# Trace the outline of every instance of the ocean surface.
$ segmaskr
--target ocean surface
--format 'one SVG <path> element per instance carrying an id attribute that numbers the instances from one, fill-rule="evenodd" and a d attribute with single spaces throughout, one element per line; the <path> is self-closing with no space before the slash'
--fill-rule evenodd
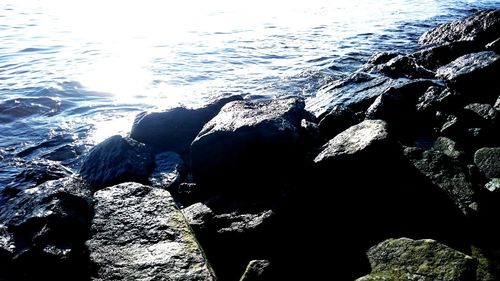
<path id="1" fill-rule="evenodd" d="M 356 69 L 373 53 L 386 50 L 409 51 L 417 47 L 416 40 L 427 29 L 469 14 L 479 9 L 500 8 L 500 0 L 470 1 L 435 0 L 407 1 L 400 0 L 296 1 L 263 0 L 245 1 L 213 0 L 154 1 L 146 0 L 118 1 L 76 0 L 70 1 L 0 0 L 0 190 L 6 187 L 20 187 L 36 175 L 28 171 L 40 163 L 58 162 L 71 170 L 77 170 L 84 154 L 95 144 L 114 134 L 128 134 L 135 115 L 143 110 L 160 110 L 178 105 L 195 106 L 217 96 L 236 93 L 252 95 L 256 98 L 272 98 L 285 95 L 313 96 L 317 89 L 329 81 L 339 79 Z"/>

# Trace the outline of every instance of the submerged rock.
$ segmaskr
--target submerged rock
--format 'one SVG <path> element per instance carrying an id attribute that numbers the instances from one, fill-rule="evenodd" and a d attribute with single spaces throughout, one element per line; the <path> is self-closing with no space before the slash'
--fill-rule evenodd
<path id="1" fill-rule="evenodd" d="M 400 238 L 398 239 L 389 239 L 369 249 L 367 254 L 369 259 L 372 270 L 371 274 L 356 280 L 359 281 L 394 280 L 408 280 L 415 281 L 428 280 L 457 281 L 472 281 L 476 280 L 475 272 L 477 265 L 476 261 L 471 257 L 442 244 L 430 239 L 418 240 L 414 240 L 407 238 Z"/>
<path id="2" fill-rule="evenodd" d="M 13 197 L 0 203 L 2 211 L 0 213 L 0 272 L 0 280 L 88 280 L 87 269 L 87 253 L 84 243 L 88 237 L 92 211 L 89 188 L 79 179 L 73 177 L 53 181 L 49 181 L 41 185 L 20 191 Z"/>
<path id="3" fill-rule="evenodd" d="M 311 119 L 308 112 L 304 110 L 304 102 L 296 98 L 289 98 L 262 102 L 237 101 L 228 104 L 222 108 L 218 115 L 206 124 L 191 145 L 192 174 L 195 181 L 203 184 L 214 183 L 220 186 L 238 179 L 245 179 L 245 183 L 257 183 L 264 179 L 274 181 L 287 180 L 301 160 L 300 144 L 299 140 L 301 123 L 301 119 Z"/>
<path id="4" fill-rule="evenodd" d="M 500 147 L 493 148 L 482 148 L 476 151 L 474 155 L 474 161 L 477 166 L 483 174 L 487 177 L 491 179 L 496 178 L 500 178 Z"/>
<path id="5" fill-rule="evenodd" d="M 485 10 L 477 13 L 467 18 L 444 24 L 432 30 L 426 32 L 419 38 L 419 43 L 424 44 L 441 44 L 449 42 L 462 41 L 473 41 L 480 45 L 484 45 L 499 37 L 500 27 L 500 10 Z"/>
<path id="6" fill-rule="evenodd" d="M 199 108 L 193 108 L 177 107 L 161 112 L 143 112 L 137 116 L 132 127 L 130 137 L 153 147 L 159 150 L 170 150 L 182 154 L 188 152 L 191 143 L 206 123 L 215 116 L 223 106 L 229 102 L 243 99 L 241 96 L 236 95 L 224 98 Z"/>
<path id="7" fill-rule="evenodd" d="M 150 173 L 153 169 L 154 165 L 154 159 L 150 150 L 143 144 L 129 138 L 116 135 L 109 138 L 92 148 L 82 164 L 80 171 L 81 176 L 90 184 L 93 189 L 98 189 L 115 184 L 130 181 L 143 182 L 147 182 Z"/>
<path id="8" fill-rule="evenodd" d="M 95 216 L 92 222 L 92 238 L 87 243 L 90 253 L 90 257 L 95 270 L 91 280 L 215 280 L 211 268 L 181 212 L 175 208 L 175 204 L 168 191 L 149 187 L 136 183 L 124 183 L 119 185 L 106 188 L 95 193 Z"/>

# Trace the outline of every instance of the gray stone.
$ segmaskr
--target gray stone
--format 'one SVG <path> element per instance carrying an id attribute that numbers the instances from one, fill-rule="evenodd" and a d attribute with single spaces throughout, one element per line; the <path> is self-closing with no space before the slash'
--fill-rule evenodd
<path id="1" fill-rule="evenodd" d="M 495 192 L 500 189 L 500 178 L 494 178 L 489 181 L 489 182 L 485 184 L 485 188 L 491 192 Z"/>
<path id="2" fill-rule="evenodd" d="M 344 106 L 338 105 L 332 108 L 320 121 L 318 125 L 322 137 L 329 140 L 335 136 L 339 133 L 352 126 L 359 122 L 358 118 L 354 112 L 350 109 Z"/>
<path id="3" fill-rule="evenodd" d="M 441 190 L 445 192 L 447 195 L 464 214 L 469 215 L 477 211 L 478 201 L 477 188 L 472 181 L 469 173 L 469 169 L 464 162 L 462 157 L 465 153 L 460 151 L 452 140 L 445 138 L 438 138 L 431 149 L 423 151 L 419 154 L 411 153 L 405 153 L 416 168 L 435 185 Z"/>
<path id="4" fill-rule="evenodd" d="M 201 183 L 215 183 L 220 186 L 235 180 L 245 178 L 244 183 L 253 182 L 259 182 L 263 179 L 272 179 L 283 180 L 300 159 L 300 131 L 302 119 L 310 120 L 312 117 L 305 111 L 303 101 L 296 98 L 287 98 L 261 102 L 252 102 L 240 101 L 232 102 L 223 107 L 217 116 L 208 122 L 193 142 L 191 147 L 192 173 L 195 181 Z"/>
<path id="5" fill-rule="evenodd" d="M 496 51 L 494 52 L 500 53 L 500 38 L 497 38 L 497 39 L 489 43 L 485 46 L 487 50 Z"/>
<path id="6" fill-rule="evenodd" d="M 488 148 L 485 147 L 480 149 L 475 152 L 474 157 L 474 161 L 477 166 L 484 175 L 490 179 L 495 178 L 500 178 L 500 147 Z"/>
<path id="7" fill-rule="evenodd" d="M 483 52 L 468 54 L 460 57 L 448 64 L 439 68 L 436 73 L 437 77 L 445 80 L 448 85 L 454 89 L 467 93 L 475 94 L 474 98 L 490 98 L 489 96 L 493 94 L 499 94 L 492 89 L 498 83 L 498 72 L 500 69 L 500 55 L 490 51 L 485 51 Z"/>
<path id="8" fill-rule="evenodd" d="M 337 135 L 321 148 L 322 151 L 318 154 L 314 160 L 315 163 L 325 162 L 339 160 L 356 156 L 358 154 L 368 151 L 375 151 L 379 149 L 388 142 L 389 136 L 386 122 L 379 120 L 366 120 L 351 127 Z"/>
<path id="9" fill-rule="evenodd" d="M 209 228 L 214 218 L 214 214 L 212 210 L 206 205 L 200 202 L 199 202 L 182 209 L 182 211 L 187 221 L 196 233 L 199 233 Z"/>
<path id="10" fill-rule="evenodd" d="M 496 122 L 497 122 L 498 114 L 497 112 L 492 105 L 488 104 L 474 103 L 473 104 L 469 104 L 464 107 L 464 110 L 474 115 L 478 119 L 480 119 L 483 123 L 492 124 Z"/>
<path id="11" fill-rule="evenodd" d="M 500 96 L 499 96 L 496 101 L 494 107 L 497 111 L 500 111 Z"/>
<path id="12" fill-rule="evenodd" d="M 463 19 L 448 23 L 443 24 L 436 28 L 426 32 L 420 37 L 419 42 L 421 44 L 440 44 L 458 41 L 473 41 L 480 45 L 484 45 L 498 37 L 500 28 L 500 10 L 485 10 Z"/>
<path id="13" fill-rule="evenodd" d="M 408 55 L 409 57 L 414 58 L 416 64 L 425 68 L 429 70 L 434 71 L 438 68 L 449 63 L 458 58 L 466 54 L 480 51 L 482 49 L 478 45 L 472 42 L 466 41 L 458 41 L 456 42 L 452 42 L 446 43 L 439 45 L 426 48 L 422 50 L 417 51 Z"/>
<path id="14" fill-rule="evenodd" d="M 82 164 L 80 171 L 81 176 L 91 185 L 93 189 L 98 189 L 115 184 L 130 181 L 142 182 L 144 183 L 148 181 L 148 178 L 154 166 L 154 159 L 152 154 L 148 148 L 142 143 L 129 138 L 116 135 L 109 138 L 92 148 Z"/>
<path id="15" fill-rule="evenodd" d="M 394 78 L 401 77 L 405 77 L 413 79 L 424 78 L 432 78 L 436 75 L 434 72 L 427 69 L 420 65 L 414 57 L 405 55 L 400 55 L 388 61 L 386 64 L 379 68 L 381 72 L 389 76 Z"/>
<path id="16" fill-rule="evenodd" d="M 370 275 L 357 279 L 357 281 L 396 280 L 423 281 L 441 280 L 444 281 L 474 281 L 477 264 L 476 260 L 469 256 L 440 243 L 430 239 L 414 240 L 407 238 L 400 238 L 398 239 L 388 239 L 369 249 L 367 254 L 369 259 L 372 271 Z"/>
<path id="17" fill-rule="evenodd" d="M 245 271 L 240 279 L 240 281 L 268 281 L 275 280 L 270 276 L 271 264 L 268 260 L 253 260 L 251 261 L 250 261 Z"/>
<path id="18" fill-rule="evenodd" d="M 193 108 L 177 107 L 161 112 L 144 112 L 138 115 L 135 120 L 131 132 L 131 138 L 151 146 L 159 150 L 167 150 L 174 151 L 181 154 L 188 152 L 191 143 L 206 123 L 215 116 L 223 106 L 229 102 L 243 99 L 241 96 L 236 95 L 222 98 L 199 108 Z"/>
<path id="19" fill-rule="evenodd" d="M 40 185 L 19 191 L 16 195 L 1 202 L 0 225 L 0 280 L 86 280 L 87 268 L 87 258 L 84 242 L 88 238 L 90 222 L 92 217 L 92 206 L 89 189 L 80 178 L 72 177 L 46 182 Z"/>
<path id="20" fill-rule="evenodd" d="M 366 110 L 376 97 L 383 93 L 387 89 L 404 83 L 408 79 L 393 79 L 378 75 L 370 74 L 363 72 L 356 72 L 346 78 L 325 86 L 320 89 L 315 96 L 306 100 L 306 109 L 314 114 L 320 120 L 336 106 L 344 106 L 349 108 L 355 112 L 360 112 Z"/>
<path id="21" fill-rule="evenodd" d="M 211 268 L 181 212 L 176 208 L 173 200 L 168 191 L 149 187 L 136 183 L 125 183 L 103 189 L 95 193 L 95 216 L 92 222 L 92 237 L 87 242 L 90 253 L 91 261 L 96 270 L 92 280 L 215 280 Z"/>

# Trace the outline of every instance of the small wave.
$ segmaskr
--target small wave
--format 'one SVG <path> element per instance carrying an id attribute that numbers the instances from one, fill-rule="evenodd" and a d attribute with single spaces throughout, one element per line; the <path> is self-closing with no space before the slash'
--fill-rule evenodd
<path id="1" fill-rule="evenodd" d="M 0 103 L 0 122 L 2 123 L 11 122 L 21 118 L 23 118 L 35 115 L 48 116 L 53 116 L 59 114 L 63 110 L 73 105 L 69 102 L 61 100 L 57 98 L 40 97 L 38 98 L 17 98 L 4 101 Z"/>

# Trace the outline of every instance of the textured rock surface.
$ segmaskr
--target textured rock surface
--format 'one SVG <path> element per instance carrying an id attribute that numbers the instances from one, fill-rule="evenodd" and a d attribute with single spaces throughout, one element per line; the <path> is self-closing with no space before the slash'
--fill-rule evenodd
<path id="1" fill-rule="evenodd" d="M 497 81 L 500 68 L 500 56 L 494 52 L 490 51 L 485 51 L 483 52 L 468 54 L 460 57 L 448 64 L 439 68 L 436 73 L 437 77 L 445 80 L 447 84 L 454 89 L 465 92 L 473 92 L 477 95 L 487 96 L 499 94 L 495 91 L 492 92 L 491 88 Z"/>
<path id="2" fill-rule="evenodd" d="M 473 183 L 467 166 L 463 161 L 463 152 L 458 149 L 455 142 L 447 138 L 442 137 L 436 141 L 431 149 L 424 151 L 419 150 L 415 151 L 406 150 L 406 154 L 418 170 L 440 189 L 447 193 L 448 195 L 462 211 L 465 215 L 477 211 L 477 192 L 478 188 Z"/>
<path id="3" fill-rule="evenodd" d="M 116 135 L 109 138 L 97 145 L 90 151 L 81 167 L 80 172 L 81 176 L 95 189 L 96 189 L 128 181 L 147 182 L 148 177 L 154 166 L 154 159 L 149 149 L 143 144 L 129 138 Z"/>
<path id="4" fill-rule="evenodd" d="M 270 262 L 267 260 L 253 260 L 251 261 L 250 261 L 245 271 L 240 280 L 241 281 L 269 281 L 274 280 L 270 274 L 271 266 Z"/>
<path id="5" fill-rule="evenodd" d="M 464 19 L 444 24 L 436 28 L 425 33 L 420 37 L 419 42 L 422 44 L 439 44 L 457 41 L 472 41 L 476 42 L 480 45 L 484 45 L 497 38 L 498 38 L 500 30 L 500 10 L 487 10 L 475 14 Z"/>
<path id="6" fill-rule="evenodd" d="M 352 157 L 367 151 L 374 151 L 380 149 L 382 146 L 387 144 L 389 136 L 386 123 L 381 120 L 366 120 L 351 127 L 339 134 L 322 147 L 322 152 L 318 154 L 314 160 L 317 163 L 333 160 L 341 160 L 345 158 Z"/>
<path id="7" fill-rule="evenodd" d="M 231 96 L 226 98 L 222 98 L 200 108 L 196 108 L 192 109 L 183 107 L 177 107 L 161 112 L 144 112 L 138 115 L 135 120 L 131 132 L 131 138 L 137 140 L 160 150 L 170 150 L 181 154 L 187 152 L 190 144 L 205 124 L 216 115 L 219 111 L 226 103 L 237 100 L 242 100 L 242 96 Z"/>
<path id="8" fill-rule="evenodd" d="M 150 184 L 154 187 L 162 188 L 171 191 L 185 179 L 186 175 L 186 168 L 181 156 L 174 152 L 169 151 L 167 152 L 160 153 L 155 156 L 155 168 L 151 174 L 149 178 Z"/>
<path id="9" fill-rule="evenodd" d="M 95 193 L 96 206 L 95 211 L 95 216 L 92 222 L 92 238 L 87 243 L 90 253 L 91 261 L 95 269 L 93 280 L 215 280 L 210 267 L 205 258 L 202 251 L 181 212 L 175 208 L 175 204 L 168 191 L 149 187 L 136 183 L 124 183 L 119 185 L 106 188 Z"/>
<path id="10" fill-rule="evenodd" d="M 494 148 L 482 148 L 475 152 L 474 157 L 474 162 L 485 176 L 489 178 L 500 178 L 500 147 L 496 147 Z"/>
<path id="11" fill-rule="evenodd" d="M 389 239 L 371 248 L 367 253 L 372 270 L 370 275 L 357 279 L 357 281 L 388 280 L 431 281 L 431 280 L 454 281 L 471 281 L 475 280 L 476 261 L 471 257 L 430 239 L 420 240 L 414 240 L 406 238 L 401 238 L 397 239 Z"/>
<path id="12" fill-rule="evenodd" d="M 0 217 L 0 274 L 0 280 L 86 280 L 87 272 L 87 255 L 84 243 L 88 236 L 92 210 L 90 196 L 88 187 L 78 178 L 65 178 L 59 180 L 49 181 L 41 185 L 20 191 L 14 196 L 0 203 L 1 208 Z"/>
<path id="13" fill-rule="evenodd" d="M 361 72 L 357 72 L 342 80 L 337 81 L 320 89 L 316 95 L 306 100 L 306 109 L 314 114 L 320 120 L 337 105 L 345 106 L 356 112 L 365 110 L 372 103 L 375 98 L 388 88 L 396 86 L 404 82 L 407 79 L 400 79 L 396 80 L 386 77 Z"/>
<path id="14" fill-rule="evenodd" d="M 299 139 L 301 120 L 311 118 L 305 110 L 303 101 L 296 98 L 288 98 L 262 102 L 253 102 L 238 101 L 230 103 L 223 107 L 217 116 L 208 122 L 193 142 L 191 148 L 192 172 L 194 180 L 200 183 L 212 183 L 223 184 L 232 180 L 244 178 L 248 181 L 255 182 L 264 179 L 270 179 L 283 180 L 301 157 L 299 147 Z"/>

